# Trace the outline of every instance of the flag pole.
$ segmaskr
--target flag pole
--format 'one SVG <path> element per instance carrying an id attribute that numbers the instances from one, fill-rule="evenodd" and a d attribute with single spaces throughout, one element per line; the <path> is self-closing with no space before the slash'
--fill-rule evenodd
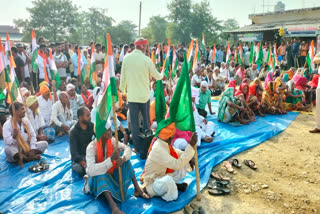
<path id="1" fill-rule="evenodd" d="M 196 179 L 197 195 L 197 197 L 196 197 L 199 202 L 201 200 L 200 185 L 200 177 L 199 170 L 198 159 L 197 148 L 197 144 L 195 144 L 193 148 L 194 148 L 195 153 L 194 158 L 195 156 L 195 163 Z"/>
<path id="2" fill-rule="evenodd" d="M 117 122 L 115 108 L 115 97 L 116 96 L 112 95 L 112 103 L 113 119 L 114 127 L 115 131 L 116 147 L 117 148 L 119 147 L 118 138 Z M 124 200 L 124 195 L 122 181 L 121 167 L 119 165 L 118 169 L 119 179 L 119 184 L 121 196 L 121 200 L 124 201 L 125 199 Z"/>

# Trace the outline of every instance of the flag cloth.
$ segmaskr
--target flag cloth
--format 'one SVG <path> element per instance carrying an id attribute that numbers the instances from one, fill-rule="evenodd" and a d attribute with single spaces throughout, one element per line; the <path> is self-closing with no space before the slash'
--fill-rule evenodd
<path id="1" fill-rule="evenodd" d="M 166 110 L 166 104 L 164 92 L 162 80 L 158 80 L 156 83 L 155 100 L 155 113 L 157 124 L 158 124 L 165 118 Z"/>
<path id="2" fill-rule="evenodd" d="M 57 89 L 59 88 L 61 84 L 61 80 L 59 75 L 57 69 L 55 62 L 52 55 L 52 51 L 53 50 L 49 49 L 49 60 L 48 58 L 50 68 L 51 80 L 54 81 L 55 87 Z"/>
<path id="3" fill-rule="evenodd" d="M 96 87 L 97 73 L 96 69 L 95 52 L 95 47 L 94 43 L 92 43 L 91 52 L 91 60 L 90 69 L 90 73 L 89 77 L 91 85 L 94 87 Z"/>
<path id="4" fill-rule="evenodd" d="M 240 45 L 239 54 L 241 65 L 243 62 L 243 49 L 241 43 Z"/>
<path id="5" fill-rule="evenodd" d="M 33 71 L 36 71 L 38 68 L 38 64 L 37 66 L 36 60 L 38 56 L 38 52 L 36 40 L 36 35 L 34 29 L 32 31 L 32 65 Z"/>
<path id="6" fill-rule="evenodd" d="M 170 39 L 168 39 L 168 46 L 165 60 L 163 65 L 162 72 L 167 77 L 165 78 L 169 79 L 169 75 L 170 59 Z"/>
<path id="7" fill-rule="evenodd" d="M 155 50 L 152 50 L 151 57 L 151 59 L 153 63 L 154 65 L 156 61 L 155 58 Z"/>
<path id="8" fill-rule="evenodd" d="M 256 62 L 257 66 L 260 67 L 263 63 L 263 55 L 262 42 L 260 42 L 259 51 L 258 49 L 257 56 L 258 56 Z"/>
<path id="9" fill-rule="evenodd" d="M 101 95 L 99 95 L 97 110 L 96 117 L 96 135 L 97 141 L 99 141 L 102 135 L 105 133 L 106 129 L 105 127 L 111 111 L 112 107 L 112 96 L 116 97 L 115 98 L 115 102 L 118 102 L 116 83 L 114 67 L 114 60 L 112 50 L 112 46 L 110 34 L 108 33 L 105 38 L 105 45 L 106 49 L 105 54 L 105 61 L 102 81 L 101 86 Z"/>
<path id="10" fill-rule="evenodd" d="M 198 44 L 198 40 L 197 38 L 196 43 L 195 49 L 193 63 L 192 70 L 193 72 L 198 65 L 199 62 L 200 64 L 200 61 L 198 61 L 199 51 L 198 52 L 199 47 Z"/>
<path id="11" fill-rule="evenodd" d="M 234 53 L 234 62 L 237 63 L 238 63 L 238 48 L 235 48 Z"/>
<path id="12" fill-rule="evenodd" d="M 256 44 L 255 51 L 255 59 L 257 62 L 258 58 L 258 55 L 261 42 L 259 42 Z"/>
<path id="13" fill-rule="evenodd" d="M 213 50 L 211 63 L 213 63 L 216 55 L 216 46 L 214 43 L 214 47 Z"/>
<path id="14" fill-rule="evenodd" d="M 188 51 L 187 54 L 187 58 L 188 68 L 190 69 L 192 61 L 193 50 L 194 40 L 192 39 L 189 45 Z"/>
<path id="15" fill-rule="evenodd" d="M 314 61 L 313 63 L 314 55 L 315 55 L 314 52 L 314 42 L 313 39 L 310 45 L 308 53 L 306 59 L 307 65 L 308 63 L 309 71 L 312 72 L 314 68 Z"/>
<path id="16" fill-rule="evenodd" d="M 172 57 L 172 78 L 175 77 L 175 76 L 177 72 L 177 68 L 179 63 L 177 57 L 175 50 L 175 46 L 173 44 Z"/>
<path id="17" fill-rule="evenodd" d="M 7 96 L 5 96 L 6 82 L 6 74 L 7 72 L 5 70 L 5 58 L 4 60 L 5 55 L 5 51 L 3 46 L 2 43 L 0 42 L 0 73 L 0 100 L 4 99 Z M 1 41 L 1 37 L 0 36 L 0 41 Z M 10 80 L 9 82 L 11 82 Z"/>
<path id="18" fill-rule="evenodd" d="M 269 49 L 267 54 L 267 58 L 266 62 L 268 67 L 268 70 L 271 70 L 272 59 L 271 54 L 272 50 L 271 52 L 271 45 L 269 45 Z"/>
<path id="19" fill-rule="evenodd" d="M 277 64 L 278 66 L 278 61 L 277 50 L 277 46 L 275 42 L 273 52 L 274 59 L 273 63 L 274 61 L 274 69 Z"/>
<path id="20" fill-rule="evenodd" d="M 79 46 L 77 51 L 78 57 L 78 76 L 80 76 L 81 82 L 81 84 L 84 84 L 85 76 L 84 64 L 81 54 L 81 52 Z"/>
<path id="21" fill-rule="evenodd" d="M 255 63 L 253 62 L 254 52 L 254 45 L 255 44 L 251 43 L 250 54 L 249 59 L 249 63 L 251 64 Z"/>
<path id="22" fill-rule="evenodd" d="M 192 102 L 191 91 L 191 87 L 188 69 L 188 64 L 185 55 L 184 57 L 184 61 L 180 77 L 178 81 L 170 104 L 169 111 L 169 118 L 161 121 L 158 125 L 157 130 L 155 134 L 157 136 L 162 128 L 167 126 L 172 123 L 175 123 L 176 128 L 182 131 L 190 131 L 195 132 L 195 123 L 194 119 Z"/>
<path id="23" fill-rule="evenodd" d="M 205 41 L 204 32 L 202 35 L 202 41 L 201 46 L 202 56 L 206 56 L 206 48 Z"/>
<path id="24" fill-rule="evenodd" d="M 161 66 L 161 62 L 160 51 L 160 44 L 158 43 L 155 55 L 156 63 L 160 69 Z"/>
<path id="25" fill-rule="evenodd" d="M 228 65 L 229 65 L 229 64 L 231 60 L 231 54 L 230 47 L 230 43 L 228 43 L 226 54 L 226 61 Z"/>
<path id="26" fill-rule="evenodd" d="M 1 42 L 1 35 L 0 37 L 0 75 L 2 73 L 5 67 L 4 62 L 4 55 L 3 54 L 4 48 Z"/>

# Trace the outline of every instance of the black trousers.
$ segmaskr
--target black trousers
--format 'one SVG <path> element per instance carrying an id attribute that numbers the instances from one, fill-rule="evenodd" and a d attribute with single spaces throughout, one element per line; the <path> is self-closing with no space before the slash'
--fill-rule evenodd
<path id="1" fill-rule="evenodd" d="M 206 118 L 207 114 L 207 111 L 204 109 L 197 108 L 199 114 L 205 118 Z"/>

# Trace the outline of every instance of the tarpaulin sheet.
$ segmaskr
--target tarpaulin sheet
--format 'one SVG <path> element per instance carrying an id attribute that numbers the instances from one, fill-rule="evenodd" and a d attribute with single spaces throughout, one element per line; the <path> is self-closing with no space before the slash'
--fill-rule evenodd
<path id="1" fill-rule="evenodd" d="M 43 156 L 50 165 L 50 170 L 39 173 L 32 173 L 27 170 L 36 162 L 26 163 L 23 169 L 19 166 L 5 162 L 4 142 L 0 140 L 0 211 L 7 213 L 103 213 L 111 213 L 107 202 L 103 199 L 99 199 L 95 200 L 91 195 L 86 195 L 82 192 L 83 180 L 77 175 L 72 173 L 68 138 L 66 137 L 57 138 L 55 143 L 50 144 L 48 149 Z M 208 116 L 208 120 L 213 121 L 215 125 L 216 136 L 213 143 L 203 143 L 198 149 L 201 189 L 205 187 L 209 179 L 212 168 L 224 160 L 240 152 L 248 149 L 261 143 L 287 128 L 291 122 L 295 119 L 298 113 L 287 113 L 289 114 L 275 116 L 269 115 L 264 118 L 258 117 L 256 122 L 253 122 L 246 126 L 234 127 L 227 124 L 218 123 L 216 115 L 212 115 Z M 164 213 L 176 211 L 182 208 L 196 196 L 196 185 L 195 172 L 193 171 L 187 175 L 184 182 L 190 183 L 187 191 L 179 194 L 178 200 L 167 203 L 158 197 L 147 200 L 132 196 L 124 202 L 118 204 L 125 213 Z M 135 169 L 136 177 L 139 179 L 143 169 L 145 161 L 140 160 L 137 155 L 133 155 L 131 159 L 132 164 Z M 218 102 L 213 102 L 213 108 L 217 113 Z M 131 185 L 129 191 L 129 195 L 133 195 L 133 185 Z"/>

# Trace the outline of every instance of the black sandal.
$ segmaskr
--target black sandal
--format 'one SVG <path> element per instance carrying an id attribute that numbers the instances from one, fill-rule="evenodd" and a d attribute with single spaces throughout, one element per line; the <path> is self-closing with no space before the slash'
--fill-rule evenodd
<path id="1" fill-rule="evenodd" d="M 210 195 L 219 196 L 223 195 L 227 195 L 230 194 L 230 189 L 222 188 L 214 188 L 216 189 L 211 189 L 208 191 Z"/>
<path id="2" fill-rule="evenodd" d="M 229 181 L 221 181 L 215 180 L 217 181 L 209 182 L 207 187 L 210 189 L 213 189 L 217 187 L 221 188 L 226 187 L 229 183 Z"/>
<path id="3" fill-rule="evenodd" d="M 42 171 L 42 167 L 43 166 L 39 165 L 39 163 L 35 163 L 33 166 L 29 167 L 29 171 L 36 173 L 41 172 Z"/>
<path id="4" fill-rule="evenodd" d="M 42 171 L 44 171 L 48 169 L 49 169 L 49 165 L 45 160 L 41 160 L 40 163 L 39 163 L 42 168 Z"/>
<path id="5" fill-rule="evenodd" d="M 236 168 L 241 168 L 242 166 L 238 160 L 239 159 L 232 159 L 228 161 L 232 164 L 232 166 L 238 167 Z"/>
<path id="6" fill-rule="evenodd" d="M 254 170 L 258 169 L 257 168 L 257 167 L 253 161 L 251 160 L 244 160 L 244 164 L 246 165 L 250 168 Z"/>

